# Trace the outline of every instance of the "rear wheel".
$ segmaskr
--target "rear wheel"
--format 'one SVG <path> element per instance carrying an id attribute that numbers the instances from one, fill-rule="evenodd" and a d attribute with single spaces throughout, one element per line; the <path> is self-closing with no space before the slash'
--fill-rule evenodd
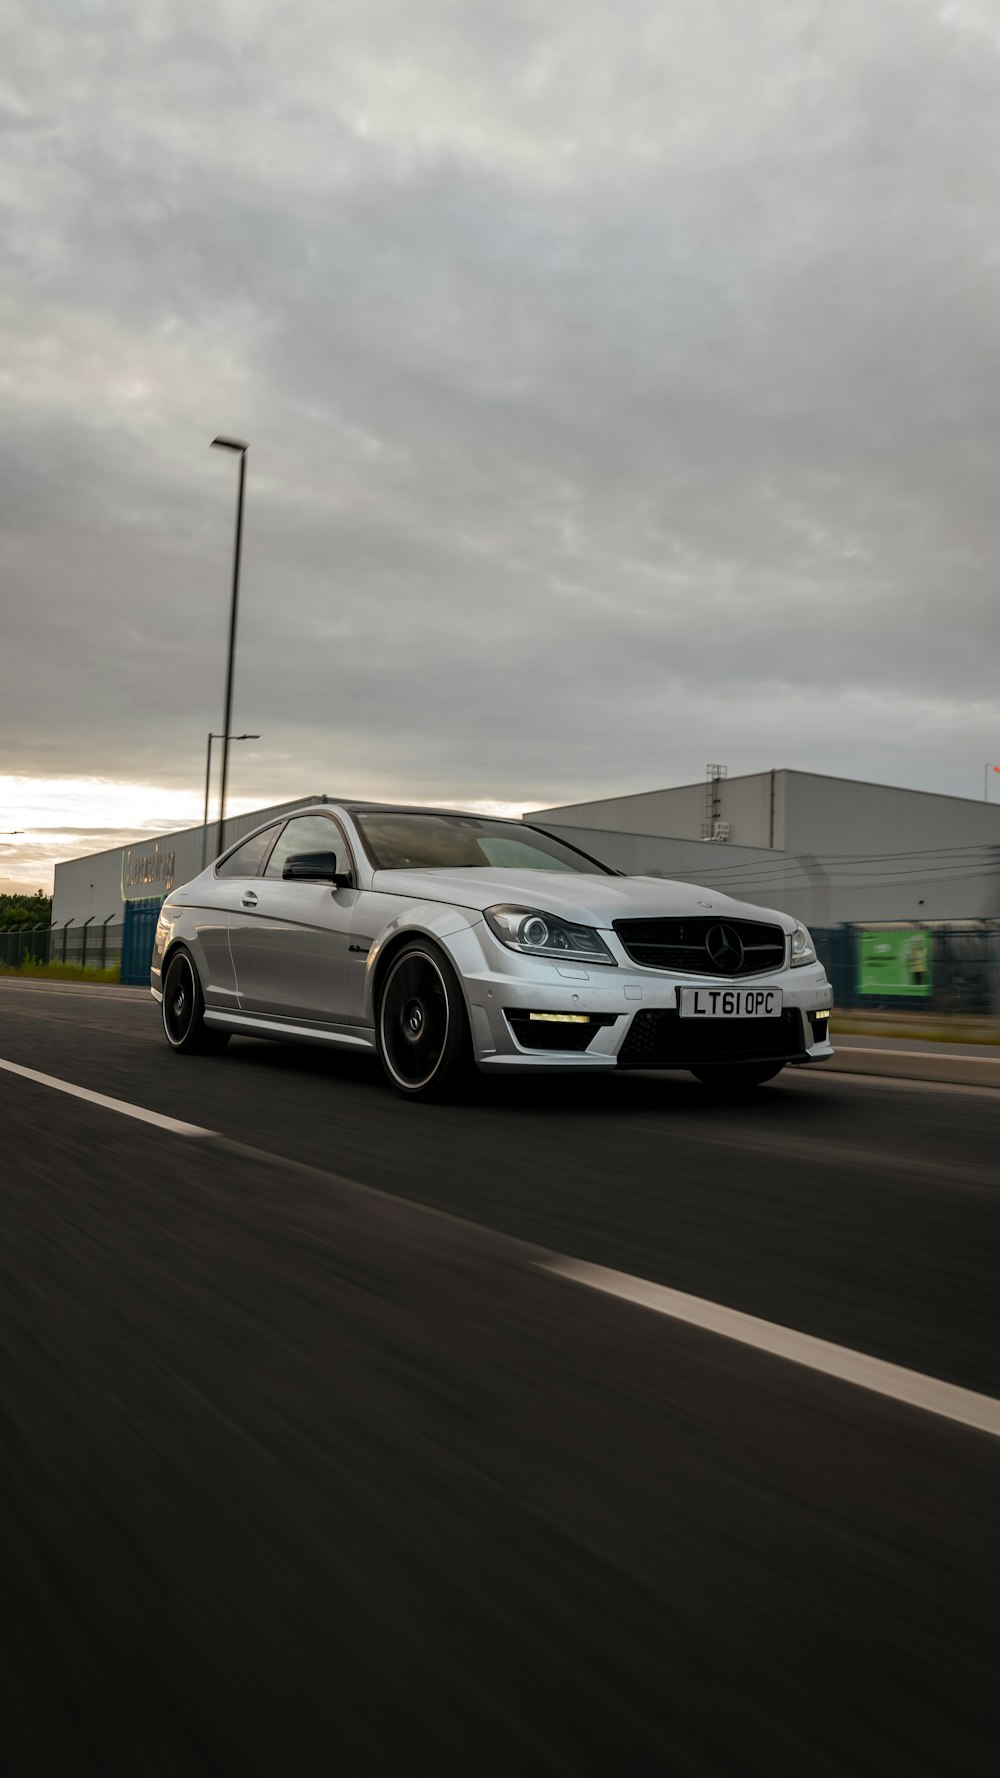
<path id="1" fill-rule="evenodd" d="M 736 1094 L 766 1083 L 776 1077 L 786 1064 L 779 1062 L 752 1064 L 712 1064 L 690 1070 L 707 1089 L 720 1094 Z"/>
<path id="2" fill-rule="evenodd" d="M 204 1000 L 197 971 L 190 953 L 185 948 L 178 948 L 170 958 L 164 980 L 161 1010 L 164 1032 L 171 1048 L 180 1053 L 205 1054 L 220 1053 L 227 1045 L 230 1033 L 207 1028 L 204 1021 Z"/>
<path id="3" fill-rule="evenodd" d="M 468 1082 L 472 1071 L 471 1047 L 465 1003 L 455 971 L 442 953 L 429 941 L 412 940 L 390 960 L 380 991 L 376 1021 L 378 1053 L 389 1082 L 406 1097 L 429 1099 L 457 1095 Z"/>

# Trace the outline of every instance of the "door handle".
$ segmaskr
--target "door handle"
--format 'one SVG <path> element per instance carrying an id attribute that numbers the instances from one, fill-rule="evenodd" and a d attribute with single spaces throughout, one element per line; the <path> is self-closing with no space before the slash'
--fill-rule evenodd
<path id="1" fill-rule="evenodd" d="M 242 906 L 246 908 L 253 908 L 257 906 L 258 899 L 256 894 L 252 891 L 245 892 L 241 899 Z"/>

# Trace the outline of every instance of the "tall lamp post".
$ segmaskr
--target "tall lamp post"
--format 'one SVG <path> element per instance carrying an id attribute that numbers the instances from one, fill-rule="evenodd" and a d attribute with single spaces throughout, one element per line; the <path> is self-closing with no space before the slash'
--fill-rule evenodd
<path id="1" fill-rule="evenodd" d="M 216 738 L 223 738 L 221 734 L 209 733 L 207 737 L 207 754 L 202 851 L 201 867 L 204 871 L 207 861 L 207 850 L 212 743 Z M 242 733 L 228 738 L 237 741 L 260 738 L 259 734 Z"/>
<path id="2" fill-rule="evenodd" d="M 222 734 L 223 746 L 220 797 L 219 832 L 220 848 L 224 842 L 224 824 L 228 769 L 228 754 L 231 731 L 235 644 L 242 543 L 246 454 L 248 447 L 247 443 L 223 436 L 217 436 L 212 442 L 212 447 L 234 452 L 239 455 L 239 475 L 227 665 L 224 723 Z"/>

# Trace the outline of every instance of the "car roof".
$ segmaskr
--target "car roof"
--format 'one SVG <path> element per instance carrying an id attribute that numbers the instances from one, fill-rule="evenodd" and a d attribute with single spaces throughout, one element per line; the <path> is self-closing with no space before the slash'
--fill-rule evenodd
<path id="1" fill-rule="evenodd" d="M 403 815 L 456 816 L 466 819 L 479 819 L 503 822 L 510 825 L 520 826 L 525 824 L 515 818 L 489 815 L 482 811 L 414 805 L 393 805 L 364 801 L 344 801 L 334 804 L 349 814 L 370 813 L 399 814 Z"/>

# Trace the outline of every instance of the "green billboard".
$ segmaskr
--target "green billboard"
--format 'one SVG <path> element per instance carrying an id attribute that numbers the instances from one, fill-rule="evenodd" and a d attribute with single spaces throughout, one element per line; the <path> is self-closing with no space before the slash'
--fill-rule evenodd
<path id="1" fill-rule="evenodd" d="M 861 995 L 893 997 L 925 997 L 931 994 L 933 986 L 931 934 L 923 929 L 859 932 L 858 990 Z"/>

